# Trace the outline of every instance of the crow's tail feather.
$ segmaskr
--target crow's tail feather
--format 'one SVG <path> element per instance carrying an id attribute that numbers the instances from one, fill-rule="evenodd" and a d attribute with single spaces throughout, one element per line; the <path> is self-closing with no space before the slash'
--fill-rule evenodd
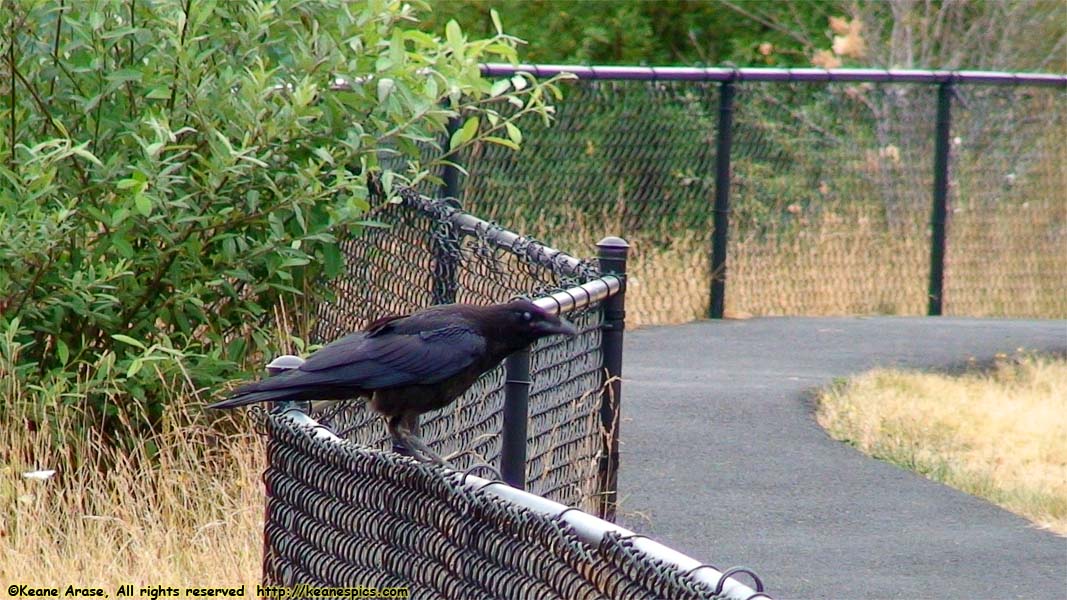
<path id="1" fill-rule="evenodd" d="M 282 389 L 245 393 L 232 396 L 222 401 L 206 406 L 210 409 L 227 409 L 234 408 L 260 402 L 271 401 L 278 401 L 298 399 L 294 397 L 293 389 Z"/>
<path id="2" fill-rule="evenodd" d="M 336 375 L 328 372 L 316 372 L 312 373 L 296 370 L 289 372 L 246 384 L 232 391 L 230 397 L 225 400 L 209 405 L 209 409 L 229 409 L 260 402 L 279 401 L 337 400 L 370 395 L 356 386 L 341 385 Z"/>

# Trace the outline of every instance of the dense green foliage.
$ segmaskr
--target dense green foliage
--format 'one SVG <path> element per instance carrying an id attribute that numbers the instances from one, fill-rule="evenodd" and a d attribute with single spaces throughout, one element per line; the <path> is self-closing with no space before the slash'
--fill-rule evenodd
<path id="1" fill-rule="evenodd" d="M 520 78 L 496 86 L 480 77 L 479 62 L 515 60 L 515 40 L 496 29 L 486 39 L 470 40 L 454 21 L 442 27 L 444 39 L 414 29 L 418 14 L 406 3 L 390 0 L 360 2 L 280 0 L 247 2 L 97 0 L 93 2 L 6 0 L 0 16 L 0 286 L 0 397 L 24 397 L 33 390 L 115 416 L 115 399 L 144 406 L 153 417 L 176 389 L 199 393 L 269 344 L 270 310 L 280 298 L 323 293 L 324 286 L 310 286 L 343 268 L 335 235 L 358 226 L 368 206 L 367 174 L 378 172 L 388 192 L 399 182 L 419 182 L 448 154 L 424 151 L 440 139 L 448 119 L 461 115 L 466 125 L 449 141 L 454 151 L 482 139 L 515 148 L 522 137 L 512 121 L 532 112 L 547 118 L 544 93 L 555 88 Z M 493 107 L 517 106 L 506 120 Z"/>
<path id="2" fill-rule="evenodd" d="M 732 3 L 712 2 L 705 0 L 653 1 L 508 0 L 439 0 L 425 26 L 433 29 L 449 19 L 455 19 L 471 31 L 486 33 L 493 31 L 490 10 L 498 10 L 510 32 L 529 43 L 522 51 L 524 62 L 547 63 L 688 65 L 701 64 L 713 66 L 729 61 L 740 65 L 771 66 L 807 65 L 811 40 L 826 40 L 827 19 L 841 3 L 830 0 L 784 2 L 777 0 L 749 0 Z"/>
<path id="3" fill-rule="evenodd" d="M 1054 71 L 1067 68 L 1063 45 L 1067 35 L 1067 4 L 1059 0 L 889 2 L 882 0 L 560 0 L 435 0 L 434 13 L 423 25 L 432 32 L 454 18 L 467 30 L 490 34 L 494 30 L 490 11 L 498 10 L 508 30 L 529 43 L 521 51 L 524 62 L 540 63 L 621 64 L 796 67 L 835 66 Z"/>

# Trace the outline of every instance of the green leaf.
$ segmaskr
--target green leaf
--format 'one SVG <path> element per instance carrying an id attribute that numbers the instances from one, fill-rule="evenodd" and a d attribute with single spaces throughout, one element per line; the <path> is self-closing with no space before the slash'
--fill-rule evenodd
<path id="1" fill-rule="evenodd" d="M 523 138 L 521 131 L 517 126 L 510 122 L 505 122 L 505 126 L 508 134 L 509 139 L 515 143 L 516 145 L 521 144 Z"/>
<path id="2" fill-rule="evenodd" d="M 281 263 L 280 268 L 285 268 L 303 266 L 309 264 L 310 260 L 305 257 L 288 257 Z"/>
<path id="3" fill-rule="evenodd" d="M 109 81 L 125 82 L 126 81 L 140 81 L 143 75 L 140 70 L 128 69 L 122 69 L 115 71 L 111 71 L 105 74 L 105 78 Z"/>
<path id="4" fill-rule="evenodd" d="M 461 29 L 458 23 L 452 18 L 446 25 L 446 39 L 448 43 L 454 50 L 458 51 L 462 46 L 463 42 Z"/>
<path id="5" fill-rule="evenodd" d="M 122 334 L 112 334 L 112 338 L 123 343 L 134 346 L 142 350 L 147 350 L 147 347 L 141 342 L 129 336 Z"/>
<path id="6" fill-rule="evenodd" d="M 493 136 L 489 136 L 483 139 L 487 142 L 492 143 L 506 147 L 515 150 L 519 150 L 520 146 L 514 142 L 508 139 Z"/>
<path id="7" fill-rule="evenodd" d="M 454 149 L 474 138 L 477 133 L 479 126 L 479 117 L 474 116 L 467 119 L 463 126 L 454 133 L 450 141 L 450 149 Z"/>
<path id="8" fill-rule="evenodd" d="M 528 82 L 526 78 L 519 73 L 511 78 L 511 83 L 514 87 L 516 91 L 521 91 L 527 87 L 528 87 Z"/>
<path id="9" fill-rule="evenodd" d="M 135 208 L 142 216 L 147 217 L 151 215 L 153 207 L 151 200 L 149 197 L 143 194 L 137 194 L 134 198 Z"/>
<path id="10" fill-rule="evenodd" d="M 63 340 L 56 338 L 56 349 L 57 355 L 62 365 L 66 365 L 69 361 L 69 348 Z"/>
<path id="11" fill-rule="evenodd" d="M 344 267 L 344 259 L 337 245 L 335 244 L 327 244 L 323 246 L 324 270 L 326 276 L 332 278 L 342 274 Z"/>
<path id="12" fill-rule="evenodd" d="M 434 38 L 427 33 L 412 29 L 414 30 L 408 30 L 403 33 L 405 39 L 416 42 L 419 45 L 425 47 L 432 47 L 436 46 L 436 42 Z"/>
<path id="13" fill-rule="evenodd" d="M 490 97 L 496 97 L 508 91 L 511 85 L 510 81 L 507 79 L 503 79 L 495 82 L 492 86 L 490 90 Z"/>
<path id="14" fill-rule="evenodd" d="M 149 99 L 169 99 L 171 94 L 171 89 L 167 87 L 161 86 L 152 89 L 147 93 L 145 97 Z"/>
<path id="15" fill-rule="evenodd" d="M 124 258 L 133 258 L 135 254 L 134 250 L 130 243 L 121 235 L 114 235 L 110 237 L 112 244 Z"/>
<path id="16" fill-rule="evenodd" d="M 116 227 L 122 223 L 129 215 L 129 210 L 124 207 L 119 207 L 111 216 L 111 226 Z"/>
<path id="17" fill-rule="evenodd" d="M 84 145 L 72 148 L 71 148 L 70 152 L 98 166 L 102 167 L 103 165 L 96 156 L 87 150 L 84 149 Z"/>
<path id="18" fill-rule="evenodd" d="M 495 29 L 497 35 L 503 35 L 503 29 L 499 15 L 499 14 L 495 9 L 491 9 L 490 12 L 491 19 Z"/>
<path id="19" fill-rule="evenodd" d="M 143 360 L 140 358 L 134 358 L 131 362 L 127 370 L 126 375 L 127 378 L 131 378 L 139 372 L 143 366 Z"/>

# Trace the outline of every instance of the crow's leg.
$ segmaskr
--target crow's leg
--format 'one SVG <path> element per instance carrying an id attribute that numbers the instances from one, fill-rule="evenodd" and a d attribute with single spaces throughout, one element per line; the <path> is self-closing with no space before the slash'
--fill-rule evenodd
<path id="1" fill-rule="evenodd" d="M 382 418 L 386 423 L 387 430 L 392 439 L 392 451 L 403 456 L 407 456 L 420 459 L 406 443 L 398 430 L 403 415 L 396 415 Z"/>
<path id="2" fill-rule="evenodd" d="M 417 425 L 417 413 L 403 413 L 389 418 L 387 422 L 387 427 L 393 439 L 409 452 L 412 457 L 424 462 L 433 462 L 440 465 L 452 467 L 451 465 L 427 446 L 414 432 Z"/>

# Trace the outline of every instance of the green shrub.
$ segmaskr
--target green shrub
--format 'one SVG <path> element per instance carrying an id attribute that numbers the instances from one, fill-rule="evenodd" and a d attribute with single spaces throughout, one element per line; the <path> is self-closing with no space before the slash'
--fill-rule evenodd
<path id="1" fill-rule="evenodd" d="M 270 345 L 269 311 L 279 299 L 298 296 L 315 301 L 326 287 L 315 284 L 344 268 L 335 237 L 339 231 L 357 229 L 368 205 L 367 174 L 379 173 L 385 188 L 424 181 L 449 153 L 431 151 L 452 116 L 466 123 L 449 141 L 454 151 L 480 140 L 515 147 L 522 136 L 512 122 L 532 113 L 548 118 L 545 93 L 555 87 L 523 78 L 495 84 L 480 77 L 478 62 L 515 60 L 515 39 L 500 33 L 484 40 L 468 40 L 455 22 L 447 25 L 444 40 L 416 30 L 417 11 L 399 0 L 340 1 L 267 0 L 258 2 L 95 0 L 0 0 L 0 307 L 0 392 L 39 404 L 58 397 L 116 418 L 119 405 L 140 407 L 136 418 L 157 416 L 173 389 L 200 394 Z M 502 104 L 522 107 L 505 120 L 494 110 Z"/>

